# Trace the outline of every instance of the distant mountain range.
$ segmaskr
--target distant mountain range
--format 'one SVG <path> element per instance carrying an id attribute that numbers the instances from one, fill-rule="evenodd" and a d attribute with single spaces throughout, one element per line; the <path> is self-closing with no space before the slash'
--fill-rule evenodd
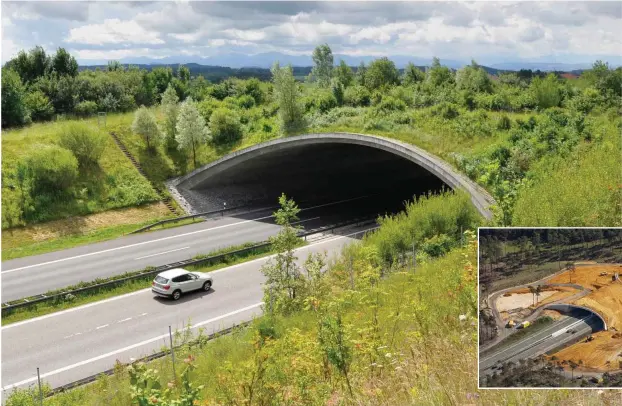
<path id="1" fill-rule="evenodd" d="M 313 65 L 310 55 L 292 55 L 276 52 L 270 52 L 251 55 L 236 53 L 231 53 L 210 57 L 182 56 L 172 56 L 159 59 L 144 57 L 133 57 L 120 60 L 121 64 L 146 65 L 172 65 L 193 63 L 198 65 L 226 67 L 235 69 L 246 68 L 270 68 L 275 61 L 279 61 L 283 65 L 290 64 L 295 67 L 308 67 Z M 522 60 L 478 61 L 491 69 L 504 70 L 513 70 L 528 69 L 546 71 L 568 71 L 589 69 L 594 61 L 589 57 L 573 58 L 584 62 L 563 63 L 551 62 L 559 59 L 553 55 L 549 57 L 539 57 L 532 61 Z M 404 55 L 392 55 L 388 58 L 395 63 L 398 68 L 404 68 L 410 61 L 418 66 L 430 66 L 433 58 L 426 58 Z M 334 58 L 336 65 L 342 59 L 350 66 L 357 66 L 362 62 L 368 63 L 379 57 L 376 56 L 355 56 L 335 54 Z M 441 59 L 441 64 L 454 69 L 458 69 L 472 62 L 448 59 Z M 600 59 L 608 61 L 611 67 L 622 66 L 622 56 L 607 56 Z M 88 67 L 107 64 L 107 60 L 80 60 L 80 64 Z"/>

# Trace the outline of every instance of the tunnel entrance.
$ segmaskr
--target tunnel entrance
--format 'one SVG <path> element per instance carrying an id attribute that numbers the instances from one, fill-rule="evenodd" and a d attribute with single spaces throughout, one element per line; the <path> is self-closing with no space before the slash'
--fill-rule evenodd
<path id="1" fill-rule="evenodd" d="M 197 212 L 222 209 L 224 201 L 230 207 L 241 205 L 260 207 L 276 204 L 281 192 L 295 200 L 302 207 L 360 197 L 347 205 L 347 216 L 396 213 L 404 208 L 404 202 L 426 193 L 436 193 L 450 188 L 436 176 L 413 162 L 385 150 L 361 145 L 346 143 L 322 143 L 316 144 L 296 145 L 281 149 L 269 150 L 251 159 L 246 160 L 206 179 L 191 189 L 178 189 Z"/>

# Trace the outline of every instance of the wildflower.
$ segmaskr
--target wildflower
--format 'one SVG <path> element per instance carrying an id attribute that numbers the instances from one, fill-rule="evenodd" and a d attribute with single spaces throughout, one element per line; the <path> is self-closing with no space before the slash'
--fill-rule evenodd
<path id="1" fill-rule="evenodd" d="M 392 354 L 391 353 L 387 353 L 386 352 L 385 357 L 390 358 L 392 357 Z"/>
<path id="2" fill-rule="evenodd" d="M 467 316 L 463 314 L 464 315 L 459 315 L 459 320 L 461 321 L 465 321 L 467 318 Z"/>

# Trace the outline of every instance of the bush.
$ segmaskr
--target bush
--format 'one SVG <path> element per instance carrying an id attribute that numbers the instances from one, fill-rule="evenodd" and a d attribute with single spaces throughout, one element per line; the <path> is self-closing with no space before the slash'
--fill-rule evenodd
<path id="1" fill-rule="evenodd" d="M 497 124 L 497 129 L 500 130 L 509 130 L 511 127 L 511 121 L 508 116 L 504 115 L 503 115 L 498 119 Z"/>
<path id="2" fill-rule="evenodd" d="M 432 108 L 431 113 L 434 116 L 439 116 L 445 119 L 451 119 L 455 118 L 459 116 L 459 111 L 457 106 L 451 103 L 444 102 Z"/>
<path id="3" fill-rule="evenodd" d="M 227 108 L 217 108 L 211 115 L 209 123 L 213 142 L 218 145 L 233 143 L 239 141 L 243 136 L 243 132 L 239 117 L 237 113 Z"/>
<path id="4" fill-rule="evenodd" d="M 375 108 L 378 111 L 385 113 L 389 113 L 395 111 L 405 111 L 407 106 L 405 102 L 392 96 L 385 96 L 381 101 Z"/>
<path id="5" fill-rule="evenodd" d="M 76 105 L 74 111 L 78 116 L 85 117 L 90 116 L 96 113 L 98 109 L 97 103 L 93 101 L 82 101 Z"/>
<path id="6" fill-rule="evenodd" d="M 346 104 L 355 107 L 364 107 L 369 106 L 371 102 L 371 98 L 370 93 L 366 87 L 359 85 L 355 85 L 349 87 L 345 89 L 344 94 L 344 100 Z"/>
<path id="7" fill-rule="evenodd" d="M 92 165 L 96 165 L 98 161 L 101 157 L 106 146 L 106 138 L 104 134 L 84 123 L 77 123 L 73 122 L 63 127 L 62 131 L 59 136 L 60 140 L 60 146 L 72 152 L 81 167 L 86 167 Z"/>
<path id="8" fill-rule="evenodd" d="M 123 94 L 120 98 L 118 104 L 118 110 L 122 112 L 127 112 L 136 109 L 136 105 L 135 101 L 134 96 L 133 96 L 129 94 Z"/>
<path id="9" fill-rule="evenodd" d="M 222 102 L 210 97 L 208 97 L 202 101 L 197 104 L 197 108 L 199 112 L 206 122 L 209 122 L 212 114 L 215 110 L 223 106 Z"/>
<path id="10" fill-rule="evenodd" d="M 54 195 L 68 190 L 74 183 L 78 176 L 78 162 L 75 156 L 68 150 L 56 145 L 42 145 L 34 150 L 27 158 L 26 163 L 32 174 L 35 193 L 48 194 Z"/>
<path id="11" fill-rule="evenodd" d="M 428 256 L 433 257 L 438 257 L 443 255 L 448 252 L 454 244 L 454 240 L 446 234 L 439 234 L 441 235 L 436 235 L 431 238 L 425 240 L 422 245 L 422 249 Z"/>
<path id="12" fill-rule="evenodd" d="M 35 121 L 49 120 L 54 114 L 54 109 L 47 96 L 40 91 L 38 90 L 27 94 L 25 98 L 25 104 L 29 111 L 30 111 L 32 120 Z"/>
<path id="13" fill-rule="evenodd" d="M 249 109 L 255 106 L 255 100 L 252 96 L 248 95 L 245 94 L 237 98 L 237 103 L 241 108 L 245 109 Z"/>
<path id="14" fill-rule="evenodd" d="M 318 96 L 317 95 L 316 106 L 320 112 L 325 113 L 334 108 L 337 107 L 337 101 L 335 96 L 331 93 L 324 92 Z"/>

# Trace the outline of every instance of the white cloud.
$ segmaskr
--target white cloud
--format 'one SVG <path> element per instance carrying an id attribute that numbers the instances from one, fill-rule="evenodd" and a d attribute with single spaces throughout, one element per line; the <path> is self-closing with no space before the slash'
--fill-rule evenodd
<path id="1" fill-rule="evenodd" d="M 221 32 L 233 38 L 238 39 L 246 41 L 260 41 L 266 38 L 266 33 L 262 31 L 254 30 L 246 30 L 230 29 L 226 29 Z"/>
<path id="2" fill-rule="evenodd" d="M 165 42 L 159 37 L 159 33 L 146 30 L 135 21 L 131 20 L 122 21 L 116 18 L 114 19 L 106 19 L 103 24 L 96 24 L 86 25 L 71 29 L 68 36 L 65 41 L 71 43 L 76 43 L 92 45 L 117 44 L 123 43 L 140 44 L 164 44 Z"/>

